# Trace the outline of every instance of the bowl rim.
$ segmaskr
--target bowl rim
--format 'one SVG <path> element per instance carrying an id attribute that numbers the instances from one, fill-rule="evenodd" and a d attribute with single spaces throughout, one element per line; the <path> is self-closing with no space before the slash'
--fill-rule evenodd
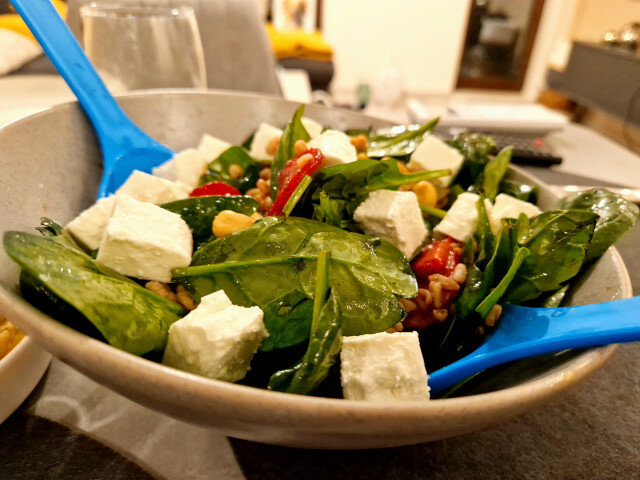
<path id="1" fill-rule="evenodd" d="M 264 411 L 285 412 L 289 420 L 297 415 L 308 416 L 311 408 L 316 412 L 313 416 L 325 423 L 327 414 L 342 418 L 346 415 L 376 417 L 389 414 L 389 403 L 350 400 L 302 395 L 272 391 L 203 377 L 185 372 L 130 354 L 72 329 L 39 311 L 16 294 L 0 286 L 0 313 L 29 335 L 19 343 L 32 340 L 44 349 L 100 383 L 111 384 L 109 374 L 100 375 L 98 367 L 106 360 L 119 370 L 131 372 L 131 377 L 149 384 L 162 384 L 177 394 L 187 390 L 198 397 L 238 403 L 237 407 L 244 412 L 258 404 Z M 504 408 L 506 399 L 509 404 L 533 404 L 537 400 L 547 399 L 565 390 L 597 369 L 613 354 L 616 344 L 589 350 L 535 378 L 504 389 L 462 397 L 393 403 L 393 415 L 399 420 L 414 420 L 425 417 L 460 414 L 470 409 L 480 414 Z M 165 94 L 219 95 L 263 99 L 277 99 L 294 107 L 300 103 L 285 100 L 273 95 L 220 90 L 159 89 L 151 91 L 140 91 L 118 96 L 118 100 Z M 35 117 L 66 109 L 78 108 L 78 101 L 73 101 L 51 106 L 14 120 L 0 127 L 0 132 Z M 628 271 L 618 251 L 613 247 L 609 250 L 621 276 L 621 297 L 632 297 L 632 286 Z M 85 350 L 92 353 L 82 355 L 84 364 L 80 365 L 63 351 L 76 351 Z M 546 183 L 512 165 L 513 170 L 529 178 L 537 184 L 546 187 Z M 345 110 L 323 106 L 324 109 L 340 112 Z M 6 357 L 10 356 L 22 345 L 18 344 Z M 111 389 L 118 391 L 117 387 L 110 385 Z M 39 342 L 40 337 L 49 339 Z"/>

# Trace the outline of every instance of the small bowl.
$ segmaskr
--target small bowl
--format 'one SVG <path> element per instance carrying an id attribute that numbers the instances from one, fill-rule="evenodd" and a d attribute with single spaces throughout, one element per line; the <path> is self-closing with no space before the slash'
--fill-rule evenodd
<path id="1" fill-rule="evenodd" d="M 0 259 L 0 313 L 18 326 L 49 352 L 94 380 L 143 405 L 195 424 L 214 427 L 231 436 L 268 443 L 306 448 L 349 449 L 397 446 L 428 441 L 473 431 L 528 411 L 572 386 L 602 365 L 616 347 L 597 348 L 567 356 L 554 356 L 514 363 L 505 373 L 493 375 L 480 394 L 431 401 L 388 404 L 292 395 L 212 380 L 170 368 L 123 352 L 71 329 L 36 310 L 13 293 L 20 272 L 3 252 Z M 68 103 L 27 117 L 0 129 L 0 204 L 7 213 L 0 216 L 0 231 L 13 230 L 32 231 L 43 215 L 64 223 L 94 202 L 101 173 L 101 154 L 93 132 L 76 103 Z M 209 133 L 240 145 L 262 120 L 281 126 L 287 122 L 298 105 L 275 97 L 221 92 L 157 91 L 121 96 L 119 102 L 136 123 L 155 138 L 178 150 L 198 144 L 201 134 Z M 631 282 L 617 250 L 611 248 L 581 279 L 570 300 L 572 304 L 597 303 L 631 296 Z M 336 129 L 391 126 L 388 122 L 353 112 L 309 105 L 306 115 Z M 540 204 L 548 209 L 557 199 L 548 187 L 517 168 L 511 168 L 508 176 L 540 186 Z"/>
<path id="2" fill-rule="evenodd" d="M 24 337 L 0 362 L 0 424 L 13 413 L 27 397 L 35 387 L 44 374 L 51 360 L 51 355 L 41 348 L 29 337 Z"/>

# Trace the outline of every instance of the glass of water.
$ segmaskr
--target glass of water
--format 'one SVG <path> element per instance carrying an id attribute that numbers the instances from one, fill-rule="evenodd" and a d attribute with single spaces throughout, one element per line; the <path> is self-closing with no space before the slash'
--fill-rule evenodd
<path id="1" fill-rule="evenodd" d="M 185 5 L 161 5 L 93 2 L 80 7 L 83 48 L 112 93 L 141 89 L 181 87 L 194 88 L 207 88 L 206 73 L 201 39 L 193 8 Z"/>

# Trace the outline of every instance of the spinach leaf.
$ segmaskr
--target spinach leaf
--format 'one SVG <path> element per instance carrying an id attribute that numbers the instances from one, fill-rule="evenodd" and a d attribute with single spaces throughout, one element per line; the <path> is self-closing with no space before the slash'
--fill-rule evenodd
<path id="1" fill-rule="evenodd" d="M 331 286 L 343 318 L 342 328 L 347 336 L 380 332 L 401 320 L 405 315 L 397 300 L 397 296 L 411 298 L 417 294 L 417 284 L 408 262 L 402 253 L 389 242 L 373 237 L 351 233 L 323 223 L 301 218 L 269 217 L 256 222 L 253 226 L 207 244 L 195 252 L 191 267 L 174 270 L 174 278 L 198 299 L 222 288 L 234 303 L 245 306 L 257 305 L 262 308 L 274 300 L 296 291 L 303 292 L 310 300 L 314 294 L 316 260 L 320 251 L 330 251 L 332 256 Z M 271 326 L 276 334 L 271 348 L 281 348 L 279 339 L 283 338 L 283 345 L 293 343 L 292 337 L 303 342 L 303 336 L 290 331 L 302 331 L 287 312 L 277 315 L 265 312 L 265 324 Z"/>
<path id="2" fill-rule="evenodd" d="M 203 196 L 201 197 L 193 197 L 172 202 L 161 205 L 161 207 L 167 210 L 180 215 L 192 231 L 194 242 L 194 249 L 198 248 L 213 238 L 215 238 L 212 232 L 212 224 L 215 217 L 223 210 L 230 210 L 250 216 L 259 210 L 259 205 L 254 199 L 248 196 Z"/>
<path id="3" fill-rule="evenodd" d="M 302 104 L 295 112 L 291 121 L 285 128 L 282 135 L 273 161 L 271 167 L 271 197 L 275 200 L 277 193 L 279 175 L 287 162 L 294 157 L 294 144 L 299 140 L 309 141 L 310 137 L 301 121 L 305 108 Z"/>
<path id="4" fill-rule="evenodd" d="M 603 188 L 596 188 L 569 195 L 559 201 L 557 208 L 566 209 L 589 210 L 598 215 L 592 239 L 587 248 L 587 260 L 591 260 L 600 256 L 633 226 L 638 217 L 639 211 L 638 206 Z"/>
<path id="5" fill-rule="evenodd" d="M 495 141 L 489 136 L 472 133 L 462 133 L 457 135 L 448 143 L 453 147 L 460 151 L 464 157 L 464 161 L 459 173 L 453 183 L 460 184 L 463 190 L 465 190 L 474 183 L 483 170 L 486 164 L 489 160 L 489 156 L 493 151 L 495 147 Z"/>
<path id="6" fill-rule="evenodd" d="M 341 348 L 342 338 L 340 327 L 341 323 L 341 312 L 338 301 L 332 292 L 327 302 L 323 305 L 317 320 L 313 322 L 307 350 L 303 357 L 294 367 L 274 373 L 269 381 L 268 389 L 285 392 L 300 394 L 307 394 L 315 390 L 326 377 Z"/>
<path id="7" fill-rule="evenodd" d="M 357 229 L 353 223 L 353 213 L 360 203 L 365 200 L 368 194 L 372 191 L 383 189 L 395 190 L 404 185 L 448 175 L 451 171 L 447 170 L 428 171 L 405 174 L 400 173 L 396 159 L 383 160 L 365 159 L 355 162 L 325 168 L 319 172 L 306 198 L 307 207 L 303 211 L 311 211 L 315 220 L 325 222 L 351 230 Z"/>
<path id="8" fill-rule="evenodd" d="M 303 292 L 296 290 L 285 294 L 281 297 L 266 304 L 263 308 L 265 326 L 270 335 L 261 343 L 260 351 L 270 351 L 296 345 L 308 339 L 310 333 L 313 310 L 313 301 Z"/>
<path id="9" fill-rule="evenodd" d="M 252 188 L 254 188 L 259 177 L 259 170 L 257 164 L 243 147 L 239 146 L 232 146 L 223 152 L 215 159 L 208 164 L 208 173 L 201 178 L 200 184 L 208 183 L 214 181 L 219 181 L 224 182 L 236 188 L 243 193 Z M 242 168 L 242 173 L 239 177 L 230 175 L 229 171 L 230 165 L 236 165 Z"/>
<path id="10" fill-rule="evenodd" d="M 569 285 L 565 285 L 561 287 L 561 288 L 542 298 L 542 301 L 540 302 L 540 306 L 546 308 L 555 308 L 560 307 L 565 298 L 569 288 Z"/>
<path id="11" fill-rule="evenodd" d="M 516 304 L 534 299 L 544 292 L 555 291 L 579 272 L 586 258 L 586 251 L 592 237 L 598 216 L 591 211 L 573 210 L 550 210 L 530 219 L 520 217 L 517 244 L 526 247 L 531 253 L 524 261 L 504 296 L 505 301 Z"/>
<path id="12" fill-rule="evenodd" d="M 327 294 L 329 290 L 329 284 L 330 252 L 322 251 L 318 255 L 315 292 L 313 306 L 311 330 L 307 349 L 301 361 L 291 368 L 274 373 L 270 379 L 268 389 L 292 393 L 305 394 L 310 393 L 317 388 L 327 375 L 341 347 L 341 335 L 340 328 L 342 320 L 340 314 L 338 302 L 332 295 L 327 302 Z"/>
<path id="13" fill-rule="evenodd" d="M 185 313 L 182 307 L 153 293 L 84 254 L 49 239 L 20 232 L 6 232 L 4 236 L 4 247 L 6 252 L 23 270 L 26 280 L 32 284 L 41 284 L 49 297 L 57 297 L 85 316 L 112 346 L 139 355 L 165 348 L 169 326 Z"/>
<path id="14" fill-rule="evenodd" d="M 477 252 L 469 269 L 466 283 L 455 304 L 457 317 L 464 318 L 474 311 L 488 292 L 492 285 L 494 279 L 496 259 L 498 252 L 502 252 L 504 248 L 495 248 L 496 240 L 492 234 L 484 200 L 481 196 L 477 203 L 478 215 L 477 225 L 473 237 Z M 502 234 L 499 239 L 503 238 Z"/>
<path id="15" fill-rule="evenodd" d="M 482 173 L 481 190 L 482 194 L 491 201 L 493 202 L 499 191 L 500 184 L 509 167 L 513 149 L 512 147 L 506 147 L 487 163 Z"/>
<path id="16" fill-rule="evenodd" d="M 539 187 L 525 184 L 509 179 L 503 179 L 499 188 L 500 193 L 504 193 L 521 200 L 536 204 L 538 199 L 539 191 Z"/>
<path id="17" fill-rule="evenodd" d="M 412 130 L 408 129 L 398 134 L 381 134 L 369 136 L 367 150 L 367 156 L 371 158 L 381 158 L 386 156 L 395 157 L 401 157 L 410 155 L 421 142 L 425 134 L 432 132 L 440 119 L 436 118 Z"/>
<path id="18" fill-rule="evenodd" d="M 50 238 L 60 244 L 84 253 L 84 251 L 77 243 L 68 231 L 64 230 L 62 226 L 53 220 L 42 216 L 41 221 L 41 226 L 35 228 L 46 238 Z"/>

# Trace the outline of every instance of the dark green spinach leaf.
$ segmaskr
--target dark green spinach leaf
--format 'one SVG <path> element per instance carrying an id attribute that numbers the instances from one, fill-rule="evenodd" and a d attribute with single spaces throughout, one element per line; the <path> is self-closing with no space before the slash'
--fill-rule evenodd
<path id="1" fill-rule="evenodd" d="M 587 248 L 587 261 L 599 257 L 634 225 L 639 213 L 638 206 L 626 200 L 620 196 L 603 188 L 596 188 L 569 195 L 558 202 L 557 208 L 566 209 L 589 210 L 598 215 L 592 239 Z"/>
<path id="2" fill-rule="evenodd" d="M 586 252 L 592 237 L 598 216 L 591 211 L 573 210 L 550 210 L 528 220 L 523 214 L 519 220 L 518 245 L 528 249 L 531 253 L 524 261 L 504 296 L 505 301 L 516 304 L 535 299 L 543 293 L 557 290 L 566 282 L 577 275 L 586 259 Z"/>
<path id="3" fill-rule="evenodd" d="M 538 186 L 533 186 L 521 183 L 517 181 L 509 179 L 503 179 L 500 185 L 499 192 L 504 193 L 521 200 L 536 204 L 538 200 L 539 190 Z"/>
<path id="4" fill-rule="evenodd" d="M 388 156 L 393 157 L 404 157 L 410 155 L 421 142 L 425 134 L 432 132 L 440 119 L 435 117 L 434 119 L 422 125 L 416 129 L 408 129 L 398 134 L 383 134 L 371 135 L 368 137 L 367 156 L 371 158 L 380 158 Z"/>
<path id="5" fill-rule="evenodd" d="M 243 147 L 239 146 L 232 146 L 223 152 L 215 159 L 208 164 L 208 173 L 201 178 L 200 184 L 203 184 L 215 181 L 223 182 L 236 188 L 243 193 L 252 188 L 254 188 L 259 177 L 259 169 L 257 164 Z M 242 173 L 239 177 L 230 175 L 229 171 L 230 165 L 237 165 L 242 169 Z"/>
<path id="6" fill-rule="evenodd" d="M 273 161 L 271 167 L 271 197 L 275 200 L 277 195 L 278 183 L 278 177 L 287 162 L 294 157 L 294 144 L 299 140 L 309 141 L 310 137 L 301 121 L 305 108 L 302 104 L 295 112 L 291 121 L 285 128 L 282 135 Z"/>
<path id="7" fill-rule="evenodd" d="M 481 177 L 481 193 L 488 199 L 493 202 L 499 191 L 499 187 L 502 180 L 508 170 L 513 149 L 512 147 L 505 147 L 493 158 L 486 164 Z"/>
<path id="8" fill-rule="evenodd" d="M 484 169 L 490 155 L 493 151 L 495 147 L 495 143 L 491 137 L 486 135 L 471 133 L 461 133 L 448 143 L 462 153 L 464 157 L 464 161 L 460 170 L 453 183 L 460 184 L 462 189 L 466 190 L 473 184 Z"/>
<path id="9" fill-rule="evenodd" d="M 4 236 L 4 248 L 8 255 L 23 269 L 23 284 L 28 281 L 33 288 L 41 286 L 41 292 L 52 298 L 58 298 L 85 316 L 112 346 L 139 355 L 165 348 L 169 326 L 185 313 L 181 306 L 157 295 L 107 267 L 93 260 L 88 256 L 51 239 L 20 232 L 6 232 Z"/>
<path id="10" fill-rule="evenodd" d="M 312 212 L 314 219 L 325 222 L 351 230 L 356 230 L 353 220 L 353 213 L 360 203 L 365 200 L 368 194 L 372 191 L 383 189 L 395 190 L 404 185 L 445 176 L 451 174 L 449 170 L 428 171 L 405 174 L 400 173 L 397 161 L 393 159 L 383 160 L 366 159 L 355 162 L 329 167 L 320 171 L 313 183 L 305 200 L 307 206 L 301 211 Z"/>
<path id="11" fill-rule="evenodd" d="M 212 232 L 212 224 L 215 217 L 223 210 L 230 210 L 250 216 L 259 210 L 259 205 L 254 199 L 248 196 L 204 196 L 202 197 L 193 197 L 164 204 L 160 206 L 167 210 L 180 215 L 192 231 L 194 242 L 194 251 L 198 248 L 215 237 Z"/>
<path id="12" fill-rule="evenodd" d="M 408 262 L 402 253 L 389 242 L 373 237 L 351 233 L 326 224 L 306 219 L 291 217 L 287 219 L 270 217 L 257 222 L 252 227 L 209 243 L 196 252 L 190 267 L 174 270 L 174 277 L 198 299 L 207 294 L 223 288 L 233 303 L 246 306 L 257 305 L 262 307 L 293 292 L 303 292 L 309 299 L 313 298 L 315 282 L 315 264 L 319 252 L 326 250 L 332 254 L 331 285 L 343 318 L 342 327 L 346 336 L 380 332 L 401 320 L 405 315 L 396 297 L 411 298 L 417 294 L 417 284 Z M 265 324 L 271 325 L 278 338 L 285 338 L 284 344 L 293 344 L 292 337 L 304 341 L 303 334 L 288 333 L 295 323 L 285 311 L 282 315 L 265 317 Z M 282 348 L 278 344 L 268 348 Z"/>

